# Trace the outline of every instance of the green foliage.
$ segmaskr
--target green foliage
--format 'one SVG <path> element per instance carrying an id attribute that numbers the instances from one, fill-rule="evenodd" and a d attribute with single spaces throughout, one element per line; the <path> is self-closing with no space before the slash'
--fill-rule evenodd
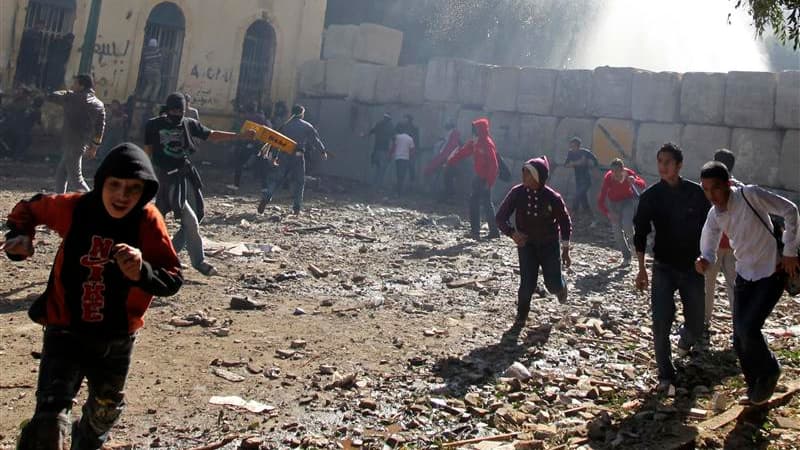
<path id="1" fill-rule="evenodd" d="M 762 36 L 765 30 L 769 27 L 778 40 L 783 44 L 791 43 L 794 50 L 800 49 L 800 0 L 736 0 L 735 8 L 745 8 L 752 18 L 758 35 Z"/>

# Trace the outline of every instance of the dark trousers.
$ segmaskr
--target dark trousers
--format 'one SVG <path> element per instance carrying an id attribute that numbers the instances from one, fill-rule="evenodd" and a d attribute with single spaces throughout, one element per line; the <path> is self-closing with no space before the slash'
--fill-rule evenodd
<path id="1" fill-rule="evenodd" d="M 491 187 L 487 185 L 486 181 L 477 176 L 473 179 L 472 188 L 469 204 L 470 221 L 472 234 L 476 235 L 480 233 L 481 213 L 482 208 L 484 211 L 485 219 L 487 220 L 491 234 L 498 234 L 497 226 L 495 220 L 495 211 L 491 196 Z"/>
<path id="2" fill-rule="evenodd" d="M 242 173 L 245 167 L 255 156 L 256 150 L 252 143 L 236 143 L 236 146 L 233 163 L 234 167 L 234 185 L 238 187 L 240 186 Z"/>
<path id="3" fill-rule="evenodd" d="M 293 202 L 293 211 L 297 213 L 301 210 L 303 201 L 305 182 L 305 158 L 302 154 L 294 155 L 283 154 L 279 158 L 278 166 L 271 169 L 266 175 L 262 184 L 262 194 L 267 200 L 271 201 L 275 191 L 288 181 L 292 184 Z"/>
<path id="4" fill-rule="evenodd" d="M 72 403 L 80 388 L 82 381 L 86 377 L 89 391 L 88 398 L 82 409 L 82 417 L 72 432 L 72 450 L 97 449 L 107 440 L 109 431 L 117 421 L 124 407 L 124 387 L 130 364 L 135 336 L 110 339 L 99 339 L 95 336 L 85 337 L 61 328 L 48 327 L 45 332 L 36 396 L 37 400 L 35 414 L 23 430 L 18 450 L 61 449 L 69 432 Z"/>
<path id="5" fill-rule="evenodd" d="M 591 187 L 591 182 L 586 180 L 582 180 L 576 179 L 576 188 L 574 201 L 572 210 L 576 212 L 582 209 L 588 212 L 592 212 L 588 201 L 588 194 Z"/>
<path id="6" fill-rule="evenodd" d="M 733 315 L 733 344 L 741 365 L 742 371 L 748 386 L 752 386 L 756 379 L 775 375 L 779 370 L 780 366 L 775 356 L 769 349 L 766 340 L 761 331 L 765 321 L 781 297 L 785 280 L 782 274 L 776 273 L 771 276 L 755 281 L 748 281 L 738 275 L 736 279 L 734 292 Z"/>
<path id="7" fill-rule="evenodd" d="M 702 336 L 704 327 L 705 289 L 704 277 L 696 272 L 693 267 L 679 269 L 667 264 L 655 262 L 653 266 L 651 297 L 651 302 L 655 355 L 658 368 L 659 378 L 672 380 L 675 376 L 675 368 L 672 361 L 670 340 L 669 338 L 676 311 L 674 297 L 675 291 L 679 292 L 683 308 L 685 323 L 681 330 L 681 344 L 690 348 Z"/>
<path id="8" fill-rule="evenodd" d="M 561 292 L 566 286 L 561 270 L 561 257 L 559 240 L 557 239 L 541 243 L 528 243 L 524 246 L 518 248 L 518 252 L 520 272 L 520 284 L 518 292 L 517 319 L 527 318 L 530 308 L 531 300 L 537 286 L 539 269 L 541 267 L 545 285 L 548 291 L 553 294 Z"/>
<path id="9" fill-rule="evenodd" d="M 409 170 L 410 164 L 410 160 L 397 159 L 395 160 L 396 178 L 396 190 L 397 194 L 402 194 L 405 188 L 405 183 Z"/>

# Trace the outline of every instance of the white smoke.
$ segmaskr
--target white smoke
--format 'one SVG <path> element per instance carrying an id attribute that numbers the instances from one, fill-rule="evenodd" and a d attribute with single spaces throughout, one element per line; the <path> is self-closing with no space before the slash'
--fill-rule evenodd
<path id="1" fill-rule="evenodd" d="M 575 58 L 567 63 L 568 68 L 592 69 L 604 65 L 640 68 L 655 71 L 688 72 L 692 71 L 723 72 L 736 70 L 749 71 L 766 71 L 770 69 L 763 43 L 755 37 L 755 31 L 750 18 L 743 9 L 735 10 L 731 0 L 606 0 L 597 17 L 587 21 L 588 26 L 580 40 L 583 44 L 577 49 Z"/>

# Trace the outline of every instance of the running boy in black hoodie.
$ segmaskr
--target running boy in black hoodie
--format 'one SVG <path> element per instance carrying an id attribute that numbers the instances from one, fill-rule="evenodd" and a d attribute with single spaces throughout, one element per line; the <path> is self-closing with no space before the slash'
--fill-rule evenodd
<path id="1" fill-rule="evenodd" d="M 16 205 L 8 218 L 6 241 L 0 246 L 12 260 L 21 261 L 33 255 L 33 242 L 36 226 L 45 225 L 59 234 L 63 240 L 56 255 L 46 291 L 30 308 L 29 317 L 45 327 L 34 416 L 21 432 L 18 449 L 62 449 L 66 438 L 70 433 L 70 411 L 83 379 L 87 379 L 89 393 L 80 421 L 72 425 L 72 450 L 99 449 L 108 437 L 108 432 L 117 421 L 124 406 L 124 388 L 137 331 L 143 326 L 143 317 L 154 295 L 169 296 L 177 293 L 183 281 L 177 256 L 173 248 L 162 217 L 151 201 L 156 195 L 158 184 L 148 156 L 137 146 L 125 143 L 112 150 L 97 170 L 94 190 L 83 194 L 37 195 Z"/>

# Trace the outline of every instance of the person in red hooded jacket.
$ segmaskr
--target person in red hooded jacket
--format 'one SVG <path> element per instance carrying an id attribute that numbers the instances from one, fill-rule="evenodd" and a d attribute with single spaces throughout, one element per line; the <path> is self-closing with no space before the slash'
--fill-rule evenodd
<path id="1" fill-rule="evenodd" d="M 487 238 L 494 239 L 500 236 L 494 219 L 495 211 L 491 196 L 491 192 L 498 176 L 499 168 L 495 144 L 490 134 L 490 123 L 488 118 L 479 118 L 472 123 L 473 138 L 451 155 L 447 161 L 448 166 L 454 165 L 460 161 L 469 157 L 473 157 L 475 176 L 472 183 L 472 191 L 470 197 L 470 213 L 471 237 L 476 240 L 480 239 L 480 210 L 483 206 L 485 217 L 488 223 L 490 232 Z"/>
<path id="2" fill-rule="evenodd" d="M 623 161 L 618 158 L 611 162 L 610 169 L 605 175 L 597 201 L 599 210 L 609 219 L 616 243 L 623 255 L 623 265 L 628 266 L 631 261 L 630 241 L 633 237 L 633 218 L 639 193 L 646 187 L 646 182 L 631 169 L 625 167 Z"/>

